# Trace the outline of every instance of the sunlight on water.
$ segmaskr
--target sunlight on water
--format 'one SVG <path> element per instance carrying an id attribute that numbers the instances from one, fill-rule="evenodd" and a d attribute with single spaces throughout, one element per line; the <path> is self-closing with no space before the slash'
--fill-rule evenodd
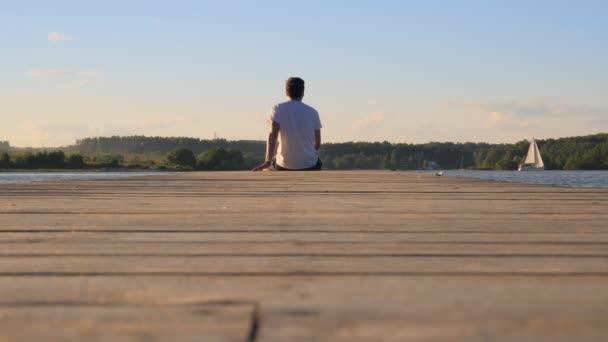
<path id="1" fill-rule="evenodd" d="M 119 178 L 143 176 L 147 176 L 155 174 L 150 172 L 61 172 L 53 173 L 31 172 L 9 172 L 5 173 L 0 173 L 0 184 L 17 183 L 52 181 L 63 181 L 86 180 L 105 180 Z"/>
<path id="2" fill-rule="evenodd" d="M 447 171 L 443 171 L 446 176 L 458 176 L 509 182 L 553 185 L 573 187 L 597 187 L 608 188 L 608 171 L 529 171 L 525 172 L 511 171 L 486 171 L 451 170 Z"/>

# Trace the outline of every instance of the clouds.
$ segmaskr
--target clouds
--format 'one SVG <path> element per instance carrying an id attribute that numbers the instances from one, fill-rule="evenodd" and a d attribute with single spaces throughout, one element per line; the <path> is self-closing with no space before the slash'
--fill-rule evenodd
<path id="1" fill-rule="evenodd" d="M 471 101 L 457 100 L 448 101 L 443 104 L 440 110 L 431 115 L 437 118 L 447 113 L 459 120 L 449 121 L 449 127 L 460 135 L 459 140 L 465 140 L 495 142 L 511 142 L 531 137 L 544 138 L 555 138 L 560 137 L 592 134 L 608 130 L 608 117 L 608 107 L 595 106 L 567 101 L 563 99 L 542 97 L 532 97 L 528 98 L 504 99 L 491 99 Z"/>
<path id="2" fill-rule="evenodd" d="M 351 122 L 340 120 L 333 121 L 331 117 L 326 118 L 322 116 L 322 120 L 327 121 L 325 138 L 329 141 L 335 142 L 348 141 L 381 141 L 410 142 L 414 140 L 419 140 L 424 134 L 428 133 L 428 129 L 433 123 L 426 120 L 420 120 L 420 115 L 415 112 L 398 111 L 391 109 L 390 111 L 378 110 L 370 112 L 366 115 L 355 115 Z"/>
<path id="3" fill-rule="evenodd" d="M 98 91 L 88 92 L 73 91 L 45 93 L 29 92 L 8 94 L 0 92 L 1 113 L 0 134 L 1 140 L 9 140 L 13 146 L 57 146 L 71 144 L 77 139 L 92 136 L 125 135 L 180 136 L 212 138 L 214 131 L 218 131 L 222 137 L 230 139 L 237 138 L 254 138 L 238 132 L 239 127 L 246 127 L 250 133 L 258 133 L 248 125 L 236 125 L 235 122 L 251 122 L 249 117 L 235 113 L 208 111 L 203 105 L 169 101 L 165 98 L 153 97 L 142 99 L 135 99 L 128 97 L 100 96 Z"/>
<path id="4" fill-rule="evenodd" d="M 96 84 L 104 80 L 103 73 L 95 69 L 91 69 L 72 71 L 63 69 L 43 68 L 33 68 L 25 71 L 25 76 L 31 79 L 40 80 L 49 80 L 53 82 L 58 82 L 58 84 L 65 86 L 78 88 Z"/>
<path id="5" fill-rule="evenodd" d="M 71 84 L 71 86 L 76 87 L 84 87 L 90 85 L 97 84 L 103 80 L 103 75 L 100 71 L 92 69 L 85 70 L 79 71 L 74 73 L 75 79 Z"/>
<path id="6" fill-rule="evenodd" d="M 493 128 L 500 125 L 501 124 L 509 121 L 513 119 L 513 115 L 512 114 L 497 112 L 492 112 L 488 114 L 488 116 L 484 125 L 485 128 Z"/>
<path id="7" fill-rule="evenodd" d="M 584 104 L 570 103 L 553 98 L 528 98 L 526 99 L 492 100 L 468 101 L 451 100 L 444 104 L 442 110 L 454 112 L 466 113 L 468 117 L 481 117 L 483 122 L 482 126 L 487 129 L 492 129 L 503 128 L 508 124 L 513 127 L 531 127 L 533 122 L 542 122 L 546 123 L 570 121 L 583 122 L 600 122 L 604 118 L 608 117 L 608 107 L 598 107 Z"/>
<path id="8" fill-rule="evenodd" d="M 40 68 L 33 68 L 27 69 L 24 73 L 27 78 L 38 80 L 40 81 L 53 82 L 52 85 L 59 85 L 69 87 L 79 88 L 100 83 L 104 78 L 102 72 L 96 69 L 72 70 L 61 68 L 52 68 L 42 67 Z M 50 32 L 47 36 L 48 41 L 52 43 L 61 43 L 72 39 L 61 32 Z"/>
<path id="9" fill-rule="evenodd" d="M 517 130 L 539 136 L 545 131 L 553 137 L 556 131 L 571 132 L 566 135 L 581 134 L 577 132 L 595 133 L 597 130 L 608 129 L 606 117 L 608 117 L 608 108 L 596 107 L 584 104 L 568 103 L 550 98 L 529 98 L 531 99 L 517 100 L 489 101 L 480 104 L 479 109 L 488 113 L 484 128 L 489 129 Z"/>
<path id="10" fill-rule="evenodd" d="M 354 125 L 354 129 L 356 132 L 360 132 L 375 126 L 377 126 L 383 123 L 387 120 L 385 113 L 381 112 L 375 112 L 367 116 L 361 118 L 356 121 Z"/>
<path id="11" fill-rule="evenodd" d="M 172 119 L 131 120 L 122 122 L 118 121 L 105 123 L 101 122 L 97 122 L 85 123 L 81 120 L 75 123 L 60 122 L 55 120 L 30 120 L 22 121 L 20 125 L 21 136 L 21 140 L 14 142 L 14 143 L 37 147 L 52 147 L 69 145 L 74 143 L 77 139 L 98 136 L 107 136 L 120 135 L 124 136 L 133 135 L 166 136 L 172 131 L 181 130 L 185 127 L 202 126 L 203 124 L 199 118 L 193 117 L 177 117 Z"/>
<path id="12" fill-rule="evenodd" d="M 34 69 L 30 69 L 26 70 L 25 75 L 30 78 L 48 78 L 60 76 L 65 76 L 66 72 L 63 70 L 59 69 L 37 68 L 32 68 Z"/>
<path id="13" fill-rule="evenodd" d="M 38 147 L 43 146 L 48 147 L 52 146 L 65 145 L 69 142 L 72 142 L 76 139 L 73 137 L 84 137 L 100 135 L 100 131 L 99 127 L 76 124 L 72 124 L 56 122 L 56 123 L 36 121 L 24 121 L 21 126 L 21 130 L 25 132 L 25 136 L 28 146 L 34 146 Z"/>
<path id="14" fill-rule="evenodd" d="M 71 39 L 63 33 L 59 32 L 50 32 L 47 36 L 48 41 L 52 43 L 62 43 L 67 41 Z"/>
<path id="15" fill-rule="evenodd" d="M 479 107 L 491 112 L 496 112 L 505 113 L 522 119 L 542 117 L 547 118 L 569 118 L 594 117 L 608 115 L 608 109 L 595 107 L 583 104 L 576 104 L 566 103 L 550 98 L 529 98 L 531 99 L 514 100 L 490 101 L 479 103 Z"/>

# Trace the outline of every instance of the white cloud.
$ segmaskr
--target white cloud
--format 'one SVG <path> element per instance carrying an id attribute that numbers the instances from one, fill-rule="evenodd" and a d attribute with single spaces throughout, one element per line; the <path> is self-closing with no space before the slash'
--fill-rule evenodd
<path id="1" fill-rule="evenodd" d="M 60 69 L 38 68 L 33 68 L 25 71 L 26 76 L 33 79 L 50 79 L 60 77 L 68 82 L 65 84 L 72 87 L 83 87 L 101 82 L 103 79 L 103 73 L 98 70 L 92 69 L 77 71 L 71 71 Z"/>
<path id="2" fill-rule="evenodd" d="M 166 119 L 158 118 L 116 123 L 117 122 L 103 124 L 98 127 L 99 134 L 104 135 L 157 135 L 161 136 L 166 135 L 168 130 L 179 129 L 186 127 L 194 127 L 202 125 L 201 119 L 196 117 L 177 117 L 170 119 Z"/>
<path id="3" fill-rule="evenodd" d="M 355 122 L 354 127 L 355 131 L 361 131 L 377 125 L 381 124 L 386 121 L 386 115 L 382 112 L 375 112 L 367 116 L 361 118 Z"/>
<path id="4" fill-rule="evenodd" d="M 434 114 L 438 117 L 442 112 L 449 113 L 453 117 L 462 118 L 462 122 L 450 121 L 449 125 L 453 128 L 451 135 L 460 135 L 457 139 L 463 140 L 497 142 L 511 142 L 531 137 L 546 138 L 592 134 L 606 130 L 608 120 L 602 122 L 602 118 L 608 117 L 608 107 L 569 102 L 555 98 L 538 98 L 465 101 L 456 99 L 446 101 L 441 109 Z M 462 123 L 467 123 L 464 127 Z"/>
<path id="5" fill-rule="evenodd" d="M 76 80 L 71 84 L 74 87 L 82 87 L 100 82 L 103 78 L 102 73 L 97 70 L 91 69 L 92 70 L 87 70 L 75 72 L 75 76 Z"/>
<path id="6" fill-rule="evenodd" d="M 487 117 L 484 127 L 488 129 L 493 128 L 500 125 L 513 119 L 513 115 L 508 113 L 494 112 L 490 112 Z"/>
<path id="7" fill-rule="evenodd" d="M 93 125 L 72 124 L 62 123 L 56 123 L 36 121 L 26 121 L 21 124 L 22 131 L 27 132 L 26 135 L 30 137 L 27 141 L 28 146 L 39 147 L 54 147 L 64 145 L 68 142 L 72 143 L 77 138 L 99 135 L 100 129 Z"/>
<path id="8" fill-rule="evenodd" d="M 43 78 L 60 76 L 64 76 L 68 73 L 64 70 L 58 69 L 34 68 L 36 69 L 30 69 L 26 70 L 25 75 L 31 78 Z"/>
<path id="9" fill-rule="evenodd" d="M 493 112 L 508 113 L 521 118 L 543 117 L 548 118 L 569 118 L 592 117 L 603 116 L 608 114 L 608 109 L 604 108 L 595 107 L 583 104 L 574 104 L 561 102 L 555 99 L 549 98 L 529 98 L 531 99 L 519 100 L 489 101 L 484 103 L 480 103 L 479 106 L 484 109 Z"/>
<path id="10" fill-rule="evenodd" d="M 22 129 L 28 133 L 29 135 L 30 146 L 47 146 L 49 139 L 49 135 L 47 130 L 40 129 L 35 123 L 30 122 L 26 122 L 22 124 Z"/>
<path id="11" fill-rule="evenodd" d="M 48 41 L 54 43 L 61 43 L 69 40 L 71 39 L 64 34 L 60 32 L 50 32 L 47 37 L 48 37 Z"/>
<path id="12" fill-rule="evenodd" d="M 92 122 L 88 124 L 80 122 L 76 123 L 55 122 L 47 120 L 29 120 L 21 123 L 22 138 L 21 143 L 34 147 L 53 147 L 69 145 L 75 143 L 76 139 L 98 136 L 108 136 L 119 135 L 123 136 L 134 135 L 163 136 L 180 135 L 180 134 L 171 133 L 172 130 L 180 130 L 185 127 L 200 126 L 204 125 L 200 118 L 190 117 L 178 117 L 171 119 L 162 119 L 142 120 L 127 122 L 112 122 L 108 123 L 96 122 Z"/>

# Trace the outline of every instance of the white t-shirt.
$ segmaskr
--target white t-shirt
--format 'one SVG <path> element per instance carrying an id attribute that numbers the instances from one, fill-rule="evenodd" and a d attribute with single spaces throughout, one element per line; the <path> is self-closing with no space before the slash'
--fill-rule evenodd
<path id="1" fill-rule="evenodd" d="M 322 128 L 318 112 L 313 108 L 299 101 L 292 101 L 281 103 L 273 107 L 270 117 L 271 120 L 277 122 L 280 127 L 278 140 L 279 144 L 276 156 L 276 161 L 279 166 L 289 169 L 303 169 L 313 167 L 318 162 L 318 156 L 314 147 L 315 131 Z"/>

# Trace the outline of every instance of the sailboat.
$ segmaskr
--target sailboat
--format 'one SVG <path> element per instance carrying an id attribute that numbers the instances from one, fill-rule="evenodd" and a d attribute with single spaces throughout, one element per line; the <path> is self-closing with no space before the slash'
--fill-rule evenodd
<path id="1" fill-rule="evenodd" d="M 533 138 L 530 144 L 529 150 L 523 163 L 519 165 L 518 171 L 540 171 L 544 170 L 544 163 L 542 158 L 537 144 L 535 139 Z"/>

